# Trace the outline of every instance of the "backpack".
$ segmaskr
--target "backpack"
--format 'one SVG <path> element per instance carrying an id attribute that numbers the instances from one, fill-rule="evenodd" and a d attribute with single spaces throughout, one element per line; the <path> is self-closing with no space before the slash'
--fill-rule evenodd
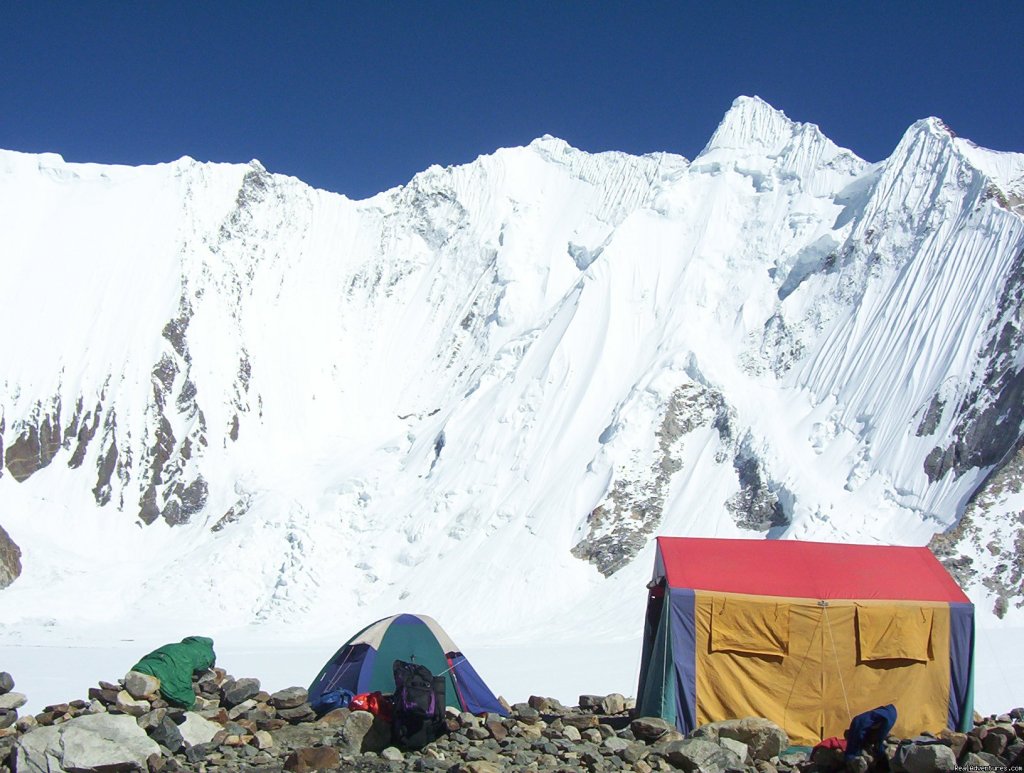
<path id="1" fill-rule="evenodd" d="M 392 701 L 392 741 L 401 748 L 419 749 L 436 739 L 444 732 L 445 680 L 443 676 L 435 677 L 429 669 L 422 665 L 395 660 L 393 666 L 395 689 Z"/>

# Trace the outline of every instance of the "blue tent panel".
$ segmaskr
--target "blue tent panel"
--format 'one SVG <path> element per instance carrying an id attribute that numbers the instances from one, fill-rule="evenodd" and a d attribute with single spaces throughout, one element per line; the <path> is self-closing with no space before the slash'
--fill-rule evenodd
<path id="1" fill-rule="evenodd" d="M 449 653 L 448 658 L 453 663 L 452 668 L 455 684 L 460 700 L 467 710 L 474 714 L 489 712 L 507 716 L 507 712 L 483 681 L 466 658 L 460 653 Z"/>

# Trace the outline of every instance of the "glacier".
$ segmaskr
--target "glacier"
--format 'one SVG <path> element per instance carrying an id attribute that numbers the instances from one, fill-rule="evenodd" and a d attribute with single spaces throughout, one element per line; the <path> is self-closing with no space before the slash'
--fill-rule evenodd
<path id="1" fill-rule="evenodd" d="M 68 163 L 58 156 L 0 151 L 0 305 L 7 323 L 0 348 L 0 586 L 0 647 L 103 645 L 110 637 L 145 642 L 209 631 L 231 642 L 322 643 L 323 655 L 364 624 L 397 611 L 425 612 L 499 662 L 580 641 L 605 644 L 622 665 L 608 688 L 630 693 L 656 534 L 932 545 L 974 600 L 987 630 L 1004 643 L 1024 624 L 1023 433 L 1024 155 L 981 149 L 932 117 L 911 125 L 888 159 L 871 164 L 755 97 L 739 97 L 698 157 L 583 152 L 550 135 L 452 168 L 431 167 L 399 187 L 358 202 L 249 165 L 179 161 L 142 168 Z M 315 662 L 288 682 L 307 683 L 320 666 Z M 597 690 L 583 673 L 565 689 Z M 517 671 L 505 689 L 524 690 Z"/>

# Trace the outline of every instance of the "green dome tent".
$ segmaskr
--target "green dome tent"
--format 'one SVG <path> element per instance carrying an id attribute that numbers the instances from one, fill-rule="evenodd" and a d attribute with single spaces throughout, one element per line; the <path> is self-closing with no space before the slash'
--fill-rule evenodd
<path id="1" fill-rule="evenodd" d="M 425 666 L 436 676 L 446 676 L 446 704 L 476 714 L 491 712 L 507 716 L 507 712 L 455 644 L 435 620 L 425 615 L 399 614 L 378 621 L 361 630 L 340 648 L 322 669 L 309 688 L 309 702 L 315 709 L 321 702 L 321 697 L 335 690 L 346 690 L 354 694 L 378 691 L 385 694 L 394 693 L 395 685 L 392 667 L 396 659 Z"/>

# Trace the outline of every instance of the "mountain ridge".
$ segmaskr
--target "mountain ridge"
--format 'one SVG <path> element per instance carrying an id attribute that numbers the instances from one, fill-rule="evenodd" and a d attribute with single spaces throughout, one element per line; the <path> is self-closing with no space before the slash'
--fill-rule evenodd
<path id="1" fill-rule="evenodd" d="M 39 617 L 29 607 L 55 585 L 73 601 L 52 604 L 52 620 L 144 619 L 147 597 L 194 619 L 239 625 L 308 619 L 331 606 L 364 616 L 400 604 L 437 605 L 460 624 L 474 617 L 505 631 L 531 622 L 530 613 L 498 614 L 522 601 L 521 570 L 563 589 L 583 620 L 605 594 L 641 583 L 654 533 L 925 542 L 949 530 L 1017 446 L 1022 418 L 1013 408 L 1023 370 L 1019 302 L 1024 230 L 1011 196 L 1024 156 L 977 150 L 932 118 L 913 124 L 887 160 L 872 165 L 756 98 L 739 98 L 694 161 L 670 154 L 587 153 L 548 136 L 456 167 L 431 167 L 403 185 L 357 202 L 250 165 L 181 161 L 139 169 L 56 163 L 56 158 L 0 151 L 1 229 L 11 246 L 5 308 L 31 325 L 0 345 L 7 368 L 0 383 L 0 521 L 21 551 L 21 576 L 0 593 L 6 628 Z M 162 573 L 188 571 L 195 587 L 167 591 L 143 561 L 122 567 L 140 589 L 120 599 L 109 579 L 91 576 L 84 546 L 97 547 L 91 529 L 106 530 L 119 545 L 163 554 Z M 975 602 L 1015 619 L 1024 600 L 976 536 L 944 547 L 951 566 L 970 558 Z M 978 533 L 1010 530 L 1019 506 L 1007 494 L 970 517 Z M 466 572 L 497 589 L 492 597 L 472 588 L 445 602 L 429 584 L 462 587 Z M 338 554 L 355 568 L 346 588 L 324 590 Z M 243 553 L 255 557 L 237 579 L 224 568 Z M 604 627 L 630 607 L 626 598 L 607 609 Z M 32 289 L 45 287 L 50 313 L 41 314 Z M 218 605 L 203 607 L 211 588 L 227 589 Z M 110 607 L 84 600 L 86 589 Z"/>

